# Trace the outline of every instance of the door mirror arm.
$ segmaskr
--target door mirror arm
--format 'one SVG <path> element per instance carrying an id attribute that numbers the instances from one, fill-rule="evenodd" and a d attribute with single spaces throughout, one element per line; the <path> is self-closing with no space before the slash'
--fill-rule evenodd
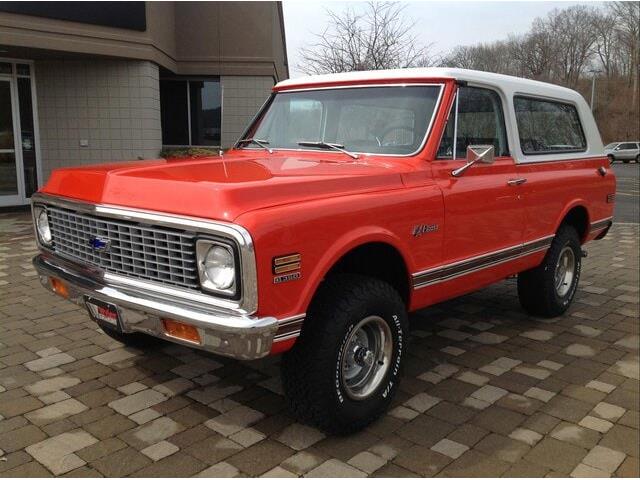
<path id="1" fill-rule="evenodd" d="M 461 176 L 468 168 L 477 163 L 481 163 L 490 164 L 494 163 L 495 158 L 494 155 L 494 149 L 493 145 L 471 145 L 467 147 L 466 157 L 467 163 L 451 172 L 452 176 L 457 177 Z"/>

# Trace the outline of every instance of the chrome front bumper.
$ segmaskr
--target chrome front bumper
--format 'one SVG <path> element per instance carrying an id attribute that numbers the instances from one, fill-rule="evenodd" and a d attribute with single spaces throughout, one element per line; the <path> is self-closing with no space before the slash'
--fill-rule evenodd
<path id="1" fill-rule="evenodd" d="M 54 291 L 51 282 L 52 277 L 61 280 L 68 287 L 68 300 L 86 308 L 85 299 L 90 298 L 109 303 L 117 307 L 121 322 L 121 328 L 124 333 L 140 332 L 161 338 L 184 345 L 209 351 L 221 355 L 241 359 L 256 359 L 268 355 L 275 340 L 288 338 L 292 327 L 302 321 L 300 317 L 279 321 L 273 317 L 256 317 L 209 305 L 186 302 L 184 298 L 171 297 L 131 286 L 110 284 L 103 275 L 46 253 L 43 253 L 33 258 L 33 264 L 39 275 L 41 282 L 45 288 Z M 202 342 L 198 344 L 167 335 L 162 324 L 163 317 L 197 327 Z"/>

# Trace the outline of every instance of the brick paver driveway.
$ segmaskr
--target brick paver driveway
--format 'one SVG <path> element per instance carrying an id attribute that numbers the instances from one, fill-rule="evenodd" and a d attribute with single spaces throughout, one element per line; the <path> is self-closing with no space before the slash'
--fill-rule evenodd
<path id="1" fill-rule="evenodd" d="M 246 364 L 164 343 L 146 352 L 126 348 L 102 334 L 80 309 L 46 292 L 39 284 L 29 261 L 35 252 L 28 216 L 0 214 L 0 474 L 6 476 L 43 476 L 67 474 L 77 476 L 236 476 L 367 476 L 545 476 L 638 476 L 639 439 L 638 278 L 638 226 L 617 225 L 606 239 L 589 245 L 578 296 L 569 312 L 561 318 L 546 321 L 528 317 L 519 308 L 513 280 L 413 315 L 411 347 L 404 380 L 392 411 L 365 431 L 349 437 L 333 438 L 295 422 L 287 414 L 278 377 L 277 358 Z"/>

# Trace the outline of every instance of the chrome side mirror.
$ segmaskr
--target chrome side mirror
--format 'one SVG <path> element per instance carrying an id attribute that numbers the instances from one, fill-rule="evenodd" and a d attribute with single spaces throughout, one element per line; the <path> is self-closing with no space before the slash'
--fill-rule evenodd
<path id="1" fill-rule="evenodd" d="M 472 145 L 467 147 L 466 157 L 467 163 L 461 167 L 452 171 L 452 176 L 457 177 L 461 176 L 466 170 L 476 163 L 481 163 L 490 164 L 494 163 L 495 158 L 493 145 Z"/>

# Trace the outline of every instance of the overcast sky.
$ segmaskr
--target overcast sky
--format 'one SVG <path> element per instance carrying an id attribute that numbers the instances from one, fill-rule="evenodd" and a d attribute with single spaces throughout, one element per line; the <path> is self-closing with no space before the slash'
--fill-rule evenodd
<path id="1" fill-rule="evenodd" d="M 554 1 L 527 2 L 509 1 L 500 2 L 426 1 L 406 1 L 406 15 L 416 21 L 416 33 L 425 44 L 433 43 L 433 53 L 445 53 L 458 45 L 466 45 L 504 39 L 511 33 L 522 33 L 528 30 L 534 18 L 545 15 L 553 9 L 565 7 L 582 2 Z M 283 0 L 283 5 L 290 72 L 292 78 L 304 75 L 297 68 L 299 49 L 313 39 L 310 34 L 314 32 L 320 33 L 327 23 L 326 8 L 337 10 L 345 9 L 348 5 L 361 6 L 363 2 Z M 593 2 L 594 7 L 600 2 Z"/>

